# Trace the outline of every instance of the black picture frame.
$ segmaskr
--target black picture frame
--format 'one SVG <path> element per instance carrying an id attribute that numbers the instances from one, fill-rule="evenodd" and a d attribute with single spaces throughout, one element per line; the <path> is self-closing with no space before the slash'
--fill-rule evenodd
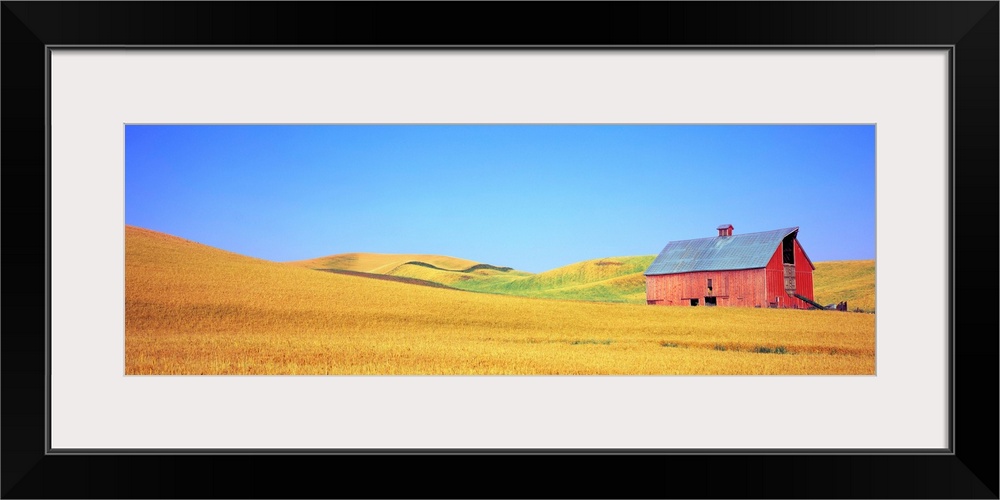
<path id="1" fill-rule="evenodd" d="M 108 2 L 3 2 L 2 11 L 2 151 L 5 241 L 1 250 L 8 267 L 2 338 L 2 494 L 4 498 L 110 498 L 489 497 L 890 498 L 998 498 L 997 314 L 991 303 L 996 291 L 992 264 L 996 251 L 998 156 L 998 39 L 999 2 L 730 2 L 554 3 L 545 8 L 537 3 Z M 952 66 L 951 262 L 952 442 L 950 453 L 924 454 L 556 454 L 364 454 L 360 455 L 236 454 L 105 454 L 55 455 L 47 453 L 46 428 L 48 235 L 47 230 L 47 46 L 308 46 L 607 47 L 852 47 L 950 47 Z M 370 470 L 379 471 L 382 481 L 364 480 Z M 957 302 L 956 297 L 983 297 L 982 302 Z"/>

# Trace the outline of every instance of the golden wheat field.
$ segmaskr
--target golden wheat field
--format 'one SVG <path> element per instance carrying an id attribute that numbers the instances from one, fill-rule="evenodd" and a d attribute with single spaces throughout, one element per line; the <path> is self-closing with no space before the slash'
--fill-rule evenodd
<path id="1" fill-rule="evenodd" d="M 816 301 L 822 304 L 833 303 L 843 300 L 848 302 L 848 309 L 852 311 L 857 310 L 864 312 L 875 312 L 875 260 L 862 260 L 860 261 L 830 261 L 816 263 L 816 269 L 814 273 L 814 290 Z"/>
<path id="2" fill-rule="evenodd" d="M 292 265 L 308 268 L 333 268 L 371 273 L 387 274 L 409 262 L 422 262 L 439 267 L 449 269 L 462 269 L 471 267 L 479 263 L 464 259 L 437 255 L 414 254 L 349 253 L 298 261 L 288 262 Z"/>
<path id="3" fill-rule="evenodd" d="M 794 310 L 703 308 L 679 308 L 528 298 L 435 288 L 320 272 L 305 267 L 250 258 L 145 229 L 126 226 L 125 283 L 125 373 L 130 374 L 222 374 L 486 375 L 497 374 L 536 375 L 584 374 L 649 375 L 694 374 L 875 374 L 875 316 L 871 314 Z"/>

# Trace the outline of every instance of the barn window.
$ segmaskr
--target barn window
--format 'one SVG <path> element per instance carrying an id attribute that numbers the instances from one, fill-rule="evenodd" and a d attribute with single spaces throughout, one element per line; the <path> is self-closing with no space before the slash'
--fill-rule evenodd
<path id="1" fill-rule="evenodd" d="M 783 264 L 794 264 L 794 233 L 785 237 L 782 244 L 783 250 Z"/>
<path id="2" fill-rule="evenodd" d="M 695 299 L 690 299 L 690 305 L 693 306 L 698 306 L 699 304 L 699 299 Z"/>
<path id="3" fill-rule="evenodd" d="M 705 297 L 705 305 L 708 306 L 716 306 L 717 304 L 717 298 L 715 297 Z"/>
<path id="4" fill-rule="evenodd" d="M 710 290 L 714 289 L 713 288 L 713 280 L 709 278 L 708 280 L 707 278 L 707 288 Z"/>

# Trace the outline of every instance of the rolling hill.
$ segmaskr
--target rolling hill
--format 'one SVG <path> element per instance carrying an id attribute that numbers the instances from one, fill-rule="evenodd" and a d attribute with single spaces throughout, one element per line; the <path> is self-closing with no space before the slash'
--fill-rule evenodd
<path id="1" fill-rule="evenodd" d="M 537 274 L 452 257 L 411 254 L 377 254 L 351 253 L 289 263 L 297 266 L 326 270 L 355 271 L 414 279 L 443 285 L 461 290 L 528 297 L 607 302 L 645 303 L 645 280 L 642 274 L 652 261 L 653 256 L 601 258 L 577 263 Z"/>
<path id="2" fill-rule="evenodd" d="M 848 301 L 848 309 L 852 311 L 857 310 L 870 313 L 875 312 L 875 260 L 859 260 L 857 261 L 831 261 L 815 263 L 816 269 L 814 273 L 814 292 L 817 302 L 824 305 L 844 301 Z"/>
<path id="3" fill-rule="evenodd" d="M 874 316 L 861 314 L 827 314 L 808 311 L 646 307 L 638 305 L 546 300 L 474 293 L 326 272 L 248 257 L 146 229 L 125 226 L 125 374 L 353 374 L 357 375 L 474 374 L 874 374 Z M 601 272 L 584 266 L 577 272 L 592 282 L 618 287 L 618 277 L 601 279 Z M 581 281 L 568 271 L 533 281 L 547 287 L 547 278 L 563 286 Z"/>
<path id="4" fill-rule="evenodd" d="M 480 263 L 464 259 L 437 255 L 415 254 L 346 253 L 312 259 L 288 262 L 289 264 L 314 269 L 337 269 L 376 274 L 391 274 L 394 269 L 409 262 L 420 262 L 435 267 L 447 269 L 467 269 Z"/>
<path id="5" fill-rule="evenodd" d="M 462 290 L 539 298 L 645 304 L 645 279 L 643 273 L 656 256 L 612 257 L 579 262 L 541 273 L 534 274 L 452 257 L 411 254 L 392 255 L 353 253 L 291 263 L 305 267 L 357 271 L 420 280 Z M 814 274 L 814 292 L 817 302 L 825 305 L 846 300 L 851 311 L 875 312 L 874 260 L 817 262 Z"/>
<path id="6" fill-rule="evenodd" d="M 638 304 L 645 304 L 645 280 L 643 273 L 652 261 L 652 256 L 614 257 L 590 260 L 572 264 L 534 275 L 461 281 L 453 286 L 457 288 L 476 291 L 541 298 L 594 301 L 601 302 L 622 302 Z"/>

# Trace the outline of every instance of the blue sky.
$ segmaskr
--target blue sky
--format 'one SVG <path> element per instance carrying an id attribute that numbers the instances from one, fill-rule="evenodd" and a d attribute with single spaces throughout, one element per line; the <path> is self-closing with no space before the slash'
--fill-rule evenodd
<path id="1" fill-rule="evenodd" d="M 125 131 L 125 222 L 246 255 L 280 262 L 350 252 L 440 254 L 536 272 L 594 258 L 656 254 L 671 240 L 715 236 L 718 224 L 733 223 L 735 234 L 798 226 L 800 242 L 814 261 L 875 258 L 875 126 L 863 125 L 828 126 L 712 125 L 127 125 Z"/>

